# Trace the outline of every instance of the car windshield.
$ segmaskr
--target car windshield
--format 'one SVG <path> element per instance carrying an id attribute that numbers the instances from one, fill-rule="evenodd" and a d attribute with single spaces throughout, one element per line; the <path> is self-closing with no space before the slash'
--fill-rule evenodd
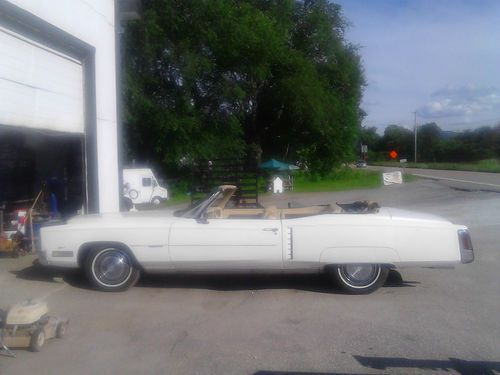
<path id="1" fill-rule="evenodd" d="M 222 192 L 218 189 L 214 191 L 205 198 L 197 202 L 191 207 L 187 211 L 181 210 L 176 211 L 175 216 L 179 216 L 185 218 L 197 218 L 211 205 L 216 201 L 222 197 Z"/>

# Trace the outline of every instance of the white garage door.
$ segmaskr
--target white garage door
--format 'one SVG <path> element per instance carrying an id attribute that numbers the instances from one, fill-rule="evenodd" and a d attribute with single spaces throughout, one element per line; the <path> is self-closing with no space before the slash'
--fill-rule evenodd
<path id="1" fill-rule="evenodd" d="M 83 77 L 82 65 L 76 60 L 20 36 L 0 27 L 0 125 L 8 125 L 77 133 L 84 133 Z"/>

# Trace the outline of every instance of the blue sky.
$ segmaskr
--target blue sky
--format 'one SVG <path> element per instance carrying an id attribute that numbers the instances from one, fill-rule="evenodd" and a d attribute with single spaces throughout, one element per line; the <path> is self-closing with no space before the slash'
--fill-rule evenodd
<path id="1" fill-rule="evenodd" d="M 389 124 L 398 124 L 410 127 L 413 123 L 413 112 L 417 110 L 417 122 L 421 124 L 434 121 L 444 130 L 459 130 L 500 123 L 500 0 L 400 0 L 333 0 L 341 5 L 345 16 L 352 23 L 346 34 L 347 40 L 360 46 L 367 83 L 362 106 L 368 114 L 363 126 L 376 126 L 381 131 Z"/>

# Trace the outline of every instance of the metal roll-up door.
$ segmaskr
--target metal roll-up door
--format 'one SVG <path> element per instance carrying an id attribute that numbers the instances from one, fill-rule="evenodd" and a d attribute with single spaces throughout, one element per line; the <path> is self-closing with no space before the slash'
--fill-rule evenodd
<path id="1" fill-rule="evenodd" d="M 79 61 L 32 41 L 6 29 L 0 27 L 0 125 L 18 126 L 31 128 L 84 134 L 84 94 L 82 65 Z"/>

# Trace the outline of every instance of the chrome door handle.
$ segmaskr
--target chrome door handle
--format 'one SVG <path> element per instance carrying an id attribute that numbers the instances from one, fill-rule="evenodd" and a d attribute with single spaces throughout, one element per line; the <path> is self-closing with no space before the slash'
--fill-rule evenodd
<path id="1" fill-rule="evenodd" d="M 275 233 L 279 232 L 278 231 L 278 228 L 264 228 L 263 231 L 271 231 Z"/>

